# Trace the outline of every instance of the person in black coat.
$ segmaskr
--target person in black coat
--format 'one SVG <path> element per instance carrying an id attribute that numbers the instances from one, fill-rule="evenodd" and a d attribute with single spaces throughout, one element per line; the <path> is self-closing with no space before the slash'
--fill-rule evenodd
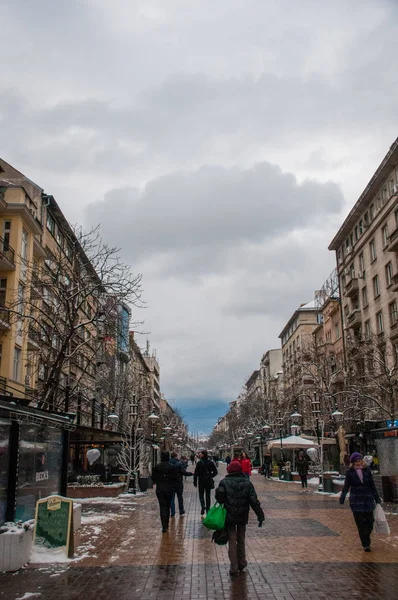
<path id="1" fill-rule="evenodd" d="M 170 507 L 171 517 L 174 517 L 176 512 L 175 503 L 175 495 L 177 495 L 180 516 L 183 516 L 185 514 L 183 497 L 184 484 L 183 486 L 183 477 L 192 476 L 192 473 L 187 471 L 187 464 L 182 459 L 178 460 L 177 452 L 172 452 L 170 462 L 177 470 L 178 482 L 174 487 Z"/>
<path id="2" fill-rule="evenodd" d="M 300 477 L 303 489 L 307 489 L 308 486 L 307 479 L 309 469 L 309 465 L 311 461 L 307 454 L 300 450 L 296 463 L 297 471 Z"/>
<path id="3" fill-rule="evenodd" d="M 203 450 L 200 454 L 200 459 L 196 465 L 194 476 L 194 486 L 197 487 L 199 483 L 199 496 L 201 507 L 201 516 L 210 509 L 211 499 L 211 491 L 214 487 L 214 481 L 213 479 L 218 473 L 217 469 L 213 462 L 208 458 L 208 454 L 206 450 Z M 204 500 L 206 495 L 206 501 Z"/>
<path id="4" fill-rule="evenodd" d="M 169 452 L 161 452 L 161 462 L 155 466 L 152 472 L 152 479 L 156 486 L 156 493 L 159 504 L 162 527 L 162 532 L 166 534 L 169 524 L 171 501 L 174 493 L 174 489 L 178 486 L 179 474 L 175 465 L 169 463 L 170 457 Z"/>
<path id="5" fill-rule="evenodd" d="M 245 549 L 245 538 L 246 526 L 248 522 L 250 506 L 257 515 L 260 527 L 265 517 L 253 485 L 249 479 L 243 474 L 241 464 L 237 461 L 233 461 L 227 468 L 228 474 L 220 483 L 215 493 L 216 499 L 220 504 L 223 504 L 226 510 L 226 520 L 225 525 L 228 535 L 228 548 L 230 563 L 230 575 L 237 575 L 239 571 L 244 569 L 247 565 Z"/>
<path id="6" fill-rule="evenodd" d="M 370 537 L 373 529 L 374 519 L 373 513 L 375 509 L 376 503 L 381 503 L 373 478 L 370 468 L 365 465 L 361 454 L 354 452 L 350 458 L 350 466 L 346 473 L 345 483 L 340 498 L 340 504 L 344 504 L 346 495 L 350 490 L 350 507 L 353 513 L 363 548 L 366 552 L 370 552 L 371 541 Z"/>

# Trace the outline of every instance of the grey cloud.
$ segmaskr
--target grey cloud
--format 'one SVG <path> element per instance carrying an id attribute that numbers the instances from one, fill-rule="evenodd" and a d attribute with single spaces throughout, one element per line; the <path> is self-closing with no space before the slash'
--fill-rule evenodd
<path id="1" fill-rule="evenodd" d="M 248 242 L 256 244 L 317 223 L 318 219 L 339 213 L 343 204 L 343 196 L 338 186 L 333 183 L 321 183 L 310 180 L 298 183 L 292 174 L 284 173 L 276 166 L 264 162 L 245 170 L 240 168 L 204 167 L 193 173 L 177 173 L 162 177 L 148 183 L 141 193 L 127 188 L 107 192 L 104 201 L 90 205 L 86 212 L 87 218 L 91 223 L 102 222 L 104 235 L 119 242 L 129 259 L 135 262 L 159 254 L 160 272 L 170 276 L 197 270 L 207 273 L 216 270 L 229 262 L 229 249 Z"/>

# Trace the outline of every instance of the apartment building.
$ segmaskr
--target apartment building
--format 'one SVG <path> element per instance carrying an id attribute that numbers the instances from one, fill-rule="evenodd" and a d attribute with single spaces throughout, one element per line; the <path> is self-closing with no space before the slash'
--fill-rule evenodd
<path id="1" fill-rule="evenodd" d="M 283 408 L 286 413 L 295 406 L 304 403 L 304 394 L 308 393 L 313 384 L 313 380 L 308 371 L 305 364 L 305 354 L 312 345 L 312 334 L 314 330 L 322 321 L 322 317 L 314 301 L 306 304 L 302 304 L 293 314 L 289 319 L 278 337 L 281 339 L 282 362 L 284 385 L 284 393 Z M 303 407 L 300 411 L 304 412 Z"/>
<path id="2" fill-rule="evenodd" d="M 345 360 L 340 298 L 333 296 L 329 296 L 324 301 L 319 310 L 321 315 L 320 323 L 314 329 L 312 335 L 314 339 L 313 351 L 318 354 L 317 366 L 323 381 L 323 386 L 327 385 L 329 391 L 334 394 L 343 389 L 344 383 L 344 372 Z"/>
<path id="3" fill-rule="evenodd" d="M 370 338 L 373 334 L 380 340 L 385 341 L 390 366 L 396 363 L 398 347 L 398 302 L 397 297 L 398 283 L 398 138 L 397 138 L 352 209 L 329 246 L 329 250 L 335 251 L 343 308 L 343 322 L 345 341 L 349 341 L 349 336 Z"/>
<path id="4" fill-rule="evenodd" d="M 146 363 L 150 373 L 149 378 L 149 382 L 150 392 L 152 396 L 155 407 L 159 410 L 161 397 L 160 386 L 160 368 L 156 356 L 154 352 L 150 353 L 150 345 L 148 340 L 146 349 L 144 353 L 144 359 Z"/>

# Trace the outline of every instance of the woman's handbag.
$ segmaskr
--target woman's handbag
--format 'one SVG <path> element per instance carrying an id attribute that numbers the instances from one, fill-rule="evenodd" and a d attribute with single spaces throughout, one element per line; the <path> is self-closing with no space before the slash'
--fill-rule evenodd
<path id="1" fill-rule="evenodd" d="M 224 529 L 225 525 L 226 515 L 226 510 L 223 505 L 216 502 L 210 509 L 207 514 L 203 521 L 203 525 L 209 529 L 218 531 Z"/>
<path id="2" fill-rule="evenodd" d="M 374 511 L 375 527 L 376 532 L 381 534 L 388 535 L 390 534 L 390 529 L 383 509 L 379 503 Z"/>

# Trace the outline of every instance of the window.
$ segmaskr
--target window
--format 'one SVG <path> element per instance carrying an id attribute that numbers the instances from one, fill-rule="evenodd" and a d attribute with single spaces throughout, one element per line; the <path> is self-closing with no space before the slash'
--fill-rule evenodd
<path id="1" fill-rule="evenodd" d="M 373 279 L 373 283 L 374 297 L 377 298 L 380 294 L 380 287 L 378 275 L 376 275 Z"/>
<path id="2" fill-rule="evenodd" d="M 387 201 L 389 196 L 388 195 L 388 191 L 387 186 L 385 186 L 382 191 L 382 197 L 383 203 L 384 205 Z"/>
<path id="3" fill-rule="evenodd" d="M 15 345 L 14 354 L 13 373 L 13 377 L 14 381 L 20 381 L 21 377 L 21 357 L 22 353 L 21 348 L 16 347 Z"/>
<path id="4" fill-rule="evenodd" d="M 362 252 L 359 256 L 359 269 L 364 275 L 365 269 L 365 265 L 364 256 Z"/>
<path id="5" fill-rule="evenodd" d="M 383 249 L 384 247 L 385 249 L 389 242 L 388 227 L 387 225 L 386 225 L 382 227 L 382 237 Z"/>
<path id="6" fill-rule="evenodd" d="M 389 181 L 389 196 L 391 197 L 394 193 L 394 181 L 393 176 Z"/>
<path id="7" fill-rule="evenodd" d="M 370 207 L 370 220 L 372 221 L 374 220 L 375 212 L 374 204 L 373 203 Z"/>
<path id="8" fill-rule="evenodd" d="M 355 231 L 354 229 L 355 235 L 355 240 L 358 241 L 359 237 L 358 226 L 355 226 Z"/>
<path id="9" fill-rule="evenodd" d="M 389 308 L 390 324 L 391 327 L 395 325 L 398 321 L 398 310 L 397 301 L 395 300 L 389 304 Z"/>
<path id="10" fill-rule="evenodd" d="M 23 284 L 19 282 L 18 287 L 18 296 L 17 311 L 21 314 L 23 314 L 24 310 L 24 297 L 25 289 Z"/>
<path id="11" fill-rule="evenodd" d="M 371 327 L 370 320 L 366 320 L 364 324 L 364 331 L 366 339 L 370 339 L 371 335 Z"/>
<path id="12" fill-rule="evenodd" d="M 384 332 L 384 328 L 382 311 L 380 311 L 376 314 L 377 332 L 379 334 L 380 334 Z"/>
<path id="13" fill-rule="evenodd" d="M 396 209 L 394 213 L 395 217 L 395 222 L 397 229 L 398 227 L 398 209 Z"/>
<path id="14" fill-rule="evenodd" d="M 54 218 L 52 216 L 48 210 L 47 211 L 47 228 L 53 236 L 55 233 L 55 228 L 56 226 Z"/>
<path id="15" fill-rule="evenodd" d="M 392 283 L 393 273 L 392 263 L 390 261 L 385 267 L 386 277 L 386 282 L 388 288 Z"/>
<path id="16" fill-rule="evenodd" d="M 3 250 L 6 251 L 9 249 L 10 241 L 11 225 L 11 221 L 5 221 L 4 224 L 3 234 L 4 242 Z"/>
<path id="17" fill-rule="evenodd" d="M 26 281 L 27 272 L 28 264 L 28 253 L 29 235 L 25 229 L 22 230 L 21 253 L 21 259 L 20 278 L 24 281 Z"/>
<path id="18" fill-rule="evenodd" d="M 376 251 L 375 241 L 373 240 L 371 240 L 369 244 L 370 254 L 370 259 L 372 263 L 377 258 Z"/>
<path id="19" fill-rule="evenodd" d="M 359 233 L 361 236 L 364 230 L 363 226 L 363 222 L 362 218 L 359 222 Z"/>
<path id="20" fill-rule="evenodd" d="M 369 213 L 367 212 L 365 212 L 364 217 L 364 227 L 367 227 L 369 224 Z"/>
<path id="21" fill-rule="evenodd" d="M 62 245 L 62 236 L 59 227 L 57 227 L 56 230 L 55 234 L 55 238 L 57 242 L 61 247 Z"/>
<path id="22" fill-rule="evenodd" d="M 336 323 L 335 326 L 335 340 L 336 342 L 339 338 L 340 340 L 340 323 Z"/>
<path id="23" fill-rule="evenodd" d="M 0 278 L 0 304 L 1 306 L 5 306 L 6 302 L 6 295 L 7 279 L 5 278 Z"/>
<path id="24" fill-rule="evenodd" d="M 362 304 L 363 308 L 367 307 L 368 305 L 367 288 L 366 286 L 362 288 Z"/>

